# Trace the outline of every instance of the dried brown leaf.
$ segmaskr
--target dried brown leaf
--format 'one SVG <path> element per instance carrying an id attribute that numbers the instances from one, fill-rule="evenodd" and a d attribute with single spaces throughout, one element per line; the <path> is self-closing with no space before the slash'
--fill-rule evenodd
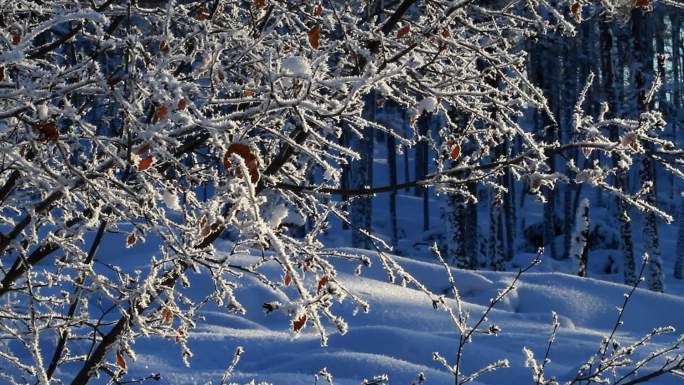
<path id="1" fill-rule="evenodd" d="M 461 151 L 461 147 L 457 142 L 452 148 L 449 154 L 449 157 L 453 160 L 457 159 L 460 155 Z"/>
<path id="2" fill-rule="evenodd" d="M 328 283 L 329 282 L 329 278 L 327 276 L 323 276 L 319 281 L 317 287 L 317 293 L 321 291 L 321 289 L 325 287 Z"/>
<path id="3" fill-rule="evenodd" d="M 411 30 L 411 28 L 410 24 L 407 24 L 407 25 L 401 28 L 397 33 L 397 38 L 401 38 L 409 34 Z"/>
<path id="4" fill-rule="evenodd" d="M 313 16 L 322 16 L 323 12 L 323 8 L 322 4 L 319 3 L 315 5 L 313 14 L 315 15 Z"/>
<path id="5" fill-rule="evenodd" d="M 317 25 L 313 27 L 308 31 L 308 39 L 309 43 L 312 48 L 317 49 L 320 47 L 320 40 L 321 26 Z"/>
<path id="6" fill-rule="evenodd" d="M 127 246 L 129 247 L 136 243 L 137 239 L 135 233 L 131 233 L 127 238 Z"/>
<path id="7" fill-rule="evenodd" d="M 125 370 L 127 369 L 127 365 L 120 351 L 117 351 L 116 354 L 116 363 L 121 369 Z"/>
<path id="8" fill-rule="evenodd" d="M 299 332 L 306 324 L 307 320 L 307 318 L 306 314 L 303 314 L 302 316 L 293 322 L 293 329 L 295 332 Z"/>

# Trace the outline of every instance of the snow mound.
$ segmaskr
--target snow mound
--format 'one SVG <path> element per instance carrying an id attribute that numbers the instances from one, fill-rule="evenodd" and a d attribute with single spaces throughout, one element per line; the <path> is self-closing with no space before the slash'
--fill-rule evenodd
<path id="1" fill-rule="evenodd" d="M 353 305 L 346 301 L 335 309 L 351 324 L 347 335 L 331 334 L 328 347 L 321 347 L 318 335 L 309 327 L 297 338 L 293 340 L 288 317 L 281 313 L 265 314 L 261 307 L 264 302 L 284 299 L 287 288 L 272 289 L 249 277 L 242 279 L 237 295 L 247 311 L 246 317 L 228 314 L 221 309 L 208 307 L 202 313 L 205 319 L 189 334 L 189 345 L 194 353 L 187 368 L 183 366 L 180 349 L 173 350 L 173 341 L 162 341 L 157 338 L 142 339 L 134 345 L 139 358 L 129 369 L 133 378 L 161 372 L 163 384 L 203 384 L 220 379 L 238 345 L 246 350 L 231 380 L 243 384 L 253 379 L 281 385 L 314 383 L 314 374 L 325 367 L 334 376 L 335 384 L 360 384 L 362 380 L 386 373 L 391 384 L 411 384 L 422 371 L 430 384 L 453 384 L 453 377 L 433 358 L 433 351 L 452 360 L 456 353 L 458 333 L 444 311 L 434 309 L 425 294 L 415 289 L 389 283 L 374 253 L 355 250 L 372 258 L 375 263 L 360 276 L 354 274 L 356 263 L 335 259 L 340 281 L 371 304 L 371 313 L 353 316 Z M 623 285 L 557 273 L 531 273 L 524 275 L 509 297 L 492 312 L 487 322 L 502 327 L 499 336 L 475 336 L 472 344 L 467 345 L 463 366 L 464 372 L 470 372 L 499 359 L 510 359 L 511 367 L 482 377 L 474 384 L 533 384 L 529 369 L 524 367 L 523 345 L 543 356 L 549 334 L 552 310 L 558 312 L 561 325 L 547 373 L 565 379 L 596 350 L 602 336 L 609 333 L 617 316 L 616 307 L 622 305 L 623 295 L 630 289 Z M 619 334 L 624 342 L 634 341 L 657 326 L 671 325 L 680 330 L 684 325 L 684 298 L 654 293 L 639 289 L 628 306 L 624 325 Z M 492 298 L 514 279 L 515 273 L 461 271 L 453 269 L 454 278 L 472 319 L 478 319 Z M 398 262 L 435 293 L 452 297 L 443 266 L 430 261 L 396 257 Z M 208 289 L 207 282 L 192 278 L 192 289 L 198 293 Z M 243 255 L 232 258 L 234 263 L 250 263 L 258 257 Z M 266 275 L 278 274 L 279 268 L 266 264 L 261 271 Z M 675 384 L 679 380 L 671 377 L 660 377 L 656 384 Z M 655 347 L 664 346 L 671 340 L 662 338 L 655 341 Z"/>

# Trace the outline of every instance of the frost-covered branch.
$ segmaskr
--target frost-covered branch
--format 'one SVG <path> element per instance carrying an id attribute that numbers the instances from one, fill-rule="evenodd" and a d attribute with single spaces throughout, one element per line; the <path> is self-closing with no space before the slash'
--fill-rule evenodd
<path id="1" fill-rule="evenodd" d="M 369 305 L 339 280 L 330 259 L 340 257 L 358 261 L 360 271 L 371 262 L 367 256 L 331 252 L 321 240 L 333 217 L 348 220 L 344 202 L 329 199 L 329 195 L 368 195 L 413 186 L 434 187 L 441 192 L 472 197 L 467 185 L 482 182 L 504 193 L 499 176 L 508 171 L 542 199 L 541 189 L 561 183 L 589 184 L 613 193 L 637 208 L 670 218 L 640 192 L 631 195 L 613 187 L 606 178 L 627 172 L 646 156 L 681 178 L 684 153 L 662 135 L 663 118 L 658 112 L 644 111 L 638 119 L 591 117 L 577 103 L 574 140 L 564 144 L 547 142 L 518 119 L 534 108 L 556 124 L 543 93 L 526 75 L 525 42 L 552 30 L 573 35 L 577 21 L 567 1 L 397 1 L 380 8 L 363 1 L 291 3 L 274 0 L 93 2 L 0 0 L 2 32 L 0 39 L 0 269 L 0 335 L 17 343 L 0 346 L 0 379 L 9 383 L 87 383 L 101 371 L 121 382 L 130 360 L 135 360 L 135 339 L 152 335 L 177 345 L 183 358 L 189 361 L 188 333 L 199 321 L 198 312 L 209 302 L 237 315 L 246 311 L 234 291 L 247 274 L 273 290 L 282 290 L 287 300 L 268 302 L 264 308 L 288 314 L 293 336 L 311 326 L 325 345 L 329 329 L 345 332 L 348 324 L 336 311 L 336 304 L 347 299 L 365 311 Z M 437 171 L 404 185 L 354 189 L 342 187 L 342 168 L 367 156 L 338 140 L 344 131 L 361 138 L 370 126 L 386 132 L 404 149 L 426 142 L 440 155 L 434 159 Z M 377 249 L 378 259 L 393 282 L 418 288 L 437 306 L 447 306 L 387 253 L 389 249 L 377 236 L 359 228 Z M 549 167 L 548 157 L 580 149 L 620 160 L 614 165 L 579 166 L 568 161 L 569 176 Z M 369 119 L 364 112 L 371 102 L 379 109 L 392 105 L 406 113 L 412 125 L 408 132 Z M 507 294 L 504 290 L 474 326 L 467 326 L 461 307 L 450 313 L 465 343 L 476 333 L 496 333 L 482 326 L 492 306 Z M 201 274 L 212 283 L 199 299 L 187 294 L 191 272 Z M 126 258 L 111 260 L 99 255 L 102 239 L 119 243 Z M 434 114 L 444 121 L 434 138 L 421 131 L 418 122 Z M 237 253 L 261 254 L 260 262 L 248 266 L 232 260 Z M 619 14 L 622 4 L 603 0 L 592 5 Z M 520 143 L 513 151 L 498 154 L 493 150 L 503 142 Z M 263 272 L 264 266 L 276 266 L 282 273 L 280 281 Z M 483 373 L 462 374 L 457 357 L 456 378 L 471 380 Z M 227 253 L 216 245 L 227 236 L 235 249 Z M 135 254 L 138 271 L 128 267 L 128 254 Z M 294 235 L 290 228 L 307 224 L 304 234 Z M 617 140 L 608 131 L 618 129 Z"/>

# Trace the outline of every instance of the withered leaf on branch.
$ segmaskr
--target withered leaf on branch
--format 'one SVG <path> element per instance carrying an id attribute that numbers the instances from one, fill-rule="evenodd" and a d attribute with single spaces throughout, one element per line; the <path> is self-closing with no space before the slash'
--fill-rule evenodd
<path id="1" fill-rule="evenodd" d="M 321 26 L 317 25 L 313 27 L 308 31 L 308 40 L 311 47 L 315 49 L 319 49 L 320 45 L 320 40 Z"/>
<path id="2" fill-rule="evenodd" d="M 307 320 L 307 318 L 306 314 L 303 314 L 303 315 L 293 322 L 293 329 L 295 332 L 299 332 L 306 324 Z"/>
<path id="3" fill-rule="evenodd" d="M 166 55 L 167 54 L 170 52 L 169 47 L 166 41 L 162 40 L 160 43 L 159 48 L 160 52 L 161 52 Z"/>
<path id="4" fill-rule="evenodd" d="M 137 167 L 139 171 L 143 171 L 149 169 L 151 166 L 153 162 L 153 158 L 152 156 L 148 156 L 139 161 L 139 162 Z"/>
<path id="5" fill-rule="evenodd" d="M 121 353 L 121 351 L 117 351 L 116 354 L 116 363 L 122 370 L 126 370 L 127 368 L 127 364 Z"/>
<path id="6" fill-rule="evenodd" d="M 328 284 L 329 280 L 330 279 L 326 276 L 323 276 L 319 281 L 317 287 L 317 292 L 320 292 L 322 288 L 323 288 Z"/>
<path id="7" fill-rule="evenodd" d="M 408 35 L 410 33 L 411 29 L 411 28 L 410 24 L 407 24 L 407 25 L 401 28 L 397 33 L 397 38 L 401 38 Z"/>
<path id="8" fill-rule="evenodd" d="M 457 144 L 454 144 L 449 154 L 450 159 L 454 160 L 458 158 L 459 157 L 461 152 L 461 148 L 460 144 L 456 143 Z"/>
<path id="9" fill-rule="evenodd" d="M 165 324 L 170 326 L 171 325 L 173 324 L 173 313 L 168 307 L 164 307 L 162 311 L 162 317 L 163 319 Z"/>
<path id="10" fill-rule="evenodd" d="M 581 15 L 582 8 L 580 3 L 578 2 L 576 2 L 571 5 L 571 12 L 575 18 L 575 19 L 579 19 Z"/>
<path id="11" fill-rule="evenodd" d="M 145 145 L 135 153 L 143 158 L 137 164 L 138 171 L 142 171 L 146 170 L 152 166 L 153 160 L 153 156 L 149 154 L 152 148 L 148 145 Z"/>
<path id="12" fill-rule="evenodd" d="M 250 174 L 251 180 L 254 184 L 258 181 L 260 176 L 258 166 L 258 160 L 247 145 L 240 143 L 233 143 L 228 148 L 224 156 L 223 164 L 226 168 L 230 168 L 232 165 L 231 158 L 233 154 L 240 156 L 244 161 Z M 238 176 L 243 176 L 239 168 L 236 172 Z"/>
<path id="13" fill-rule="evenodd" d="M 59 138 L 59 134 L 56 123 L 53 121 L 46 121 L 44 122 L 34 123 L 33 128 L 40 132 L 45 140 L 57 141 Z"/>
<path id="14" fill-rule="evenodd" d="M 319 3 L 315 5 L 313 14 L 315 15 L 313 16 L 322 16 L 323 12 L 323 8 L 322 4 Z"/>
<path id="15" fill-rule="evenodd" d="M 178 103 L 178 105 L 177 107 L 179 111 L 182 111 L 186 109 L 187 105 L 187 101 L 185 98 L 181 98 Z"/>
<path id="16" fill-rule="evenodd" d="M 131 233 L 127 238 L 127 246 L 129 247 L 135 244 L 137 240 L 135 233 Z"/>
<path id="17" fill-rule="evenodd" d="M 159 108 L 156 112 L 153 119 L 153 123 L 157 123 L 165 119 L 168 113 L 168 106 L 164 104 L 159 107 Z"/>
<path id="18" fill-rule="evenodd" d="M 204 5 L 200 5 L 196 10 L 195 17 L 197 20 L 202 21 L 207 20 L 209 17 L 209 13 L 207 9 Z"/>

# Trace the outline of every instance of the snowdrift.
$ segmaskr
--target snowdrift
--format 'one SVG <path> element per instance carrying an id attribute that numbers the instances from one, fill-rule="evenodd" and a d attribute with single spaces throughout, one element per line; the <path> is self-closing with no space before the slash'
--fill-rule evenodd
<path id="1" fill-rule="evenodd" d="M 453 384 L 452 375 L 432 358 L 435 351 L 453 361 L 458 343 L 458 334 L 444 311 L 434 309 L 425 294 L 417 290 L 389 283 L 379 263 L 365 270 L 361 276 L 354 275 L 355 264 L 341 259 L 336 263 L 340 278 L 355 292 L 371 304 L 371 312 L 354 314 L 353 305 L 348 301 L 335 307 L 351 325 L 347 335 L 331 334 L 328 347 L 321 347 L 319 336 L 309 327 L 298 337 L 293 339 L 289 318 L 283 313 L 266 314 L 262 308 L 263 302 L 285 300 L 284 287 L 277 290 L 266 287 L 250 276 L 241 280 L 238 297 L 247 310 L 246 316 L 231 315 L 222 309 L 207 307 L 202 313 L 205 320 L 189 333 L 189 344 L 194 354 L 188 367 L 183 366 L 180 349 L 174 349 L 174 342 L 153 338 L 141 339 L 135 346 L 138 358 L 130 367 L 130 374 L 137 378 L 156 373 L 161 373 L 160 384 L 205 384 L 209 381 L 219 382 L 237 346 L 244 346 L 245 352 L 230 380 L 239 383 L 267 381 L 279 385 L 314 384 L 314 374 L 325 367 L 333 376 L 336 384 L 358 384 L 379 374 L 388 374 L 390 384 L 411 384 L 422 371 L 430 384 Z M 561 379 L 573 376 L 579 365 L 595 352 L 602 336 L 610 332 L 617 316 L 617 309 L 629 288 L 623 285 L 557 273 L 529 273 L 524 275 L 516 289 L 491 314 L 487 322 L 502 327 L 498 336 L 476 336 L 465 352 L 464 371 L 468 372 L 499 359 L 508 358 L 512 367 L 479 378 L 479 384 L 533 384 L 530 370 L 524 366 L 523 346 L 530 348 L 542 357 L 549 336 L 552 310 L 558 312 L 561 324 L 556 343 L 552 349 L 547 373 Z M 680 330 L 684 325 L 684 299 L 666 294 L 659 294 L 639 289 L 628 306 L 620 336 L 623 342 L 633 341 L 657 326 L 671 325 Z M 492 297 L 511 282 L 516 273 L 474 272 L 453 269 L 453 274 L 471 318 L 479 318 Z M 397 257 L 398 261 L 433 292 L 449 296 L 448 283 L 443 266 L 429 261 Z M 199 295 L 209 289 L 206 282 L 195 279 L 191 291 Z M 682 380 L 672 377 L 661 377 L 651 383 L 672 384 Z M 258 257 L 243 255 L 234 258 L 234 263 L 248 263 Z M 268 275 L 278 274 L 276 267 L 266 264 L 262 271 Z M 657 339 L 656 344 L 665 344 L 675 338 L 671 336 Z"/>

